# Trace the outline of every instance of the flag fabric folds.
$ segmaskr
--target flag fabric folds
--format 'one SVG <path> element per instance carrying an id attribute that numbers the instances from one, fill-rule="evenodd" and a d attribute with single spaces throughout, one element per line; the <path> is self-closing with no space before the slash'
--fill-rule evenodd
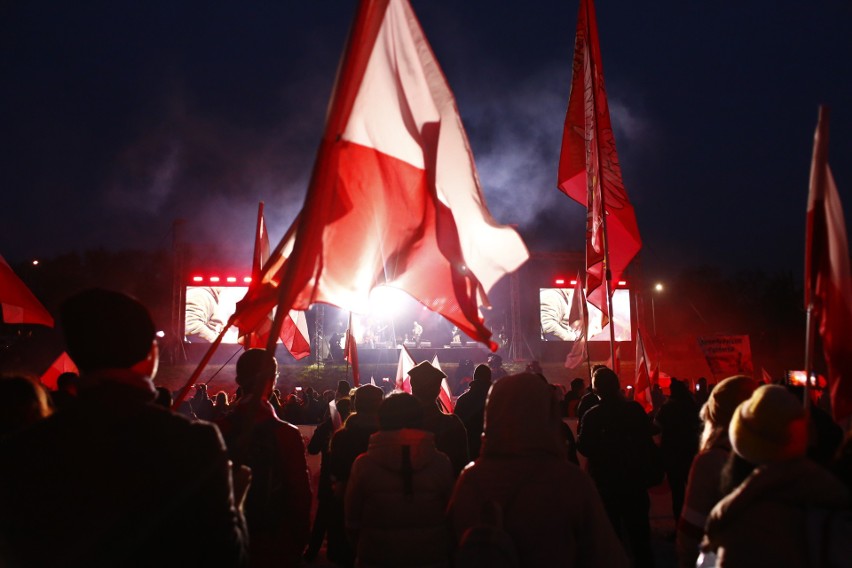
<path id="1" fill-rule="evenodd" d="M 271 260 L 258 285 L 237 306 L 236 321 L 249 323 L 274 305 L 303 310 L 318 301 L 359 313 L 366 312 L 370 290 L 383 284 L 406 291 L 426 307 L 441 314 L 468 335 L 496 349 L 478 308 L 487 304 L 487 293 L 502 276 L 518 268 L 529 256 L 518 234 L 513 229 L 498 225 L 487 210 L 470 149 L 452 93 L 407 0 L 364 0 L 360 4 L 335 86 L 325 130 L 318 153 L 303 209 L 279 248 L 292 247 L 292 255 Z"/>
<path id="2" fill-rule="evenodd" d="M 812 307 L 815 321 L 822 340 L 823 352 L 828 370 L 828 382 L 831 398 L 832 412 L 836 421 L 844 420 L 852 416 L 852 311 L 852 272 L 850 268 L 848 242 L 842 205 L 828 161 L 828 111 L 821 107 L 814 142 L 807 215 L 805 267 L 805 308 Z"/>
<path id="3" fill-rule="evenodd" d="M 308 328 L 304 311 L 290 310 L 284 319 L 279 336 L 285 347 L 295 359 L 299 360 L 310 354 L 310 344 Z M 270 257 L 270 245 L 263 211 L 264 205 L 262 201 L 259 206 L 252 266 L 252 286 L 256 282 L 260 282 L 263 267 Z M 272 309 L 266 313 L 265 318 L 261 318 L 257 324 L 252 327 L 246 325 L 240 326 L 240 342 L 247 348 L 266 348 L 273 322 Z"/>
<path id="4" fill-rule="evenodd" d="M 636 351 L 635 370 L 634 393 L 634 400 L 642 405 L 646 413 L 650 413 L 653 409 L 651 394 L 651 374 L 649 371 L 649 360 L 645 348 L 641 332 L 637 329 L 636 336 Z M 656 373 L 658 376 L 658 368 Z"/>
<path id="5" fill-rule="evenodd" d="M 356 387 L 360 386 L 360 376 L 356 338 L 354 334 L 352 313 L 350 311 L 349 322 L 345 337 L 344 358 L 352 366 L 353 376 L 353 386 Z"/>
<path id="6" fill-rule="evenodd" d="M 41 384 L 51 390 L 56 390 L 59 376 L 67 372 L 79 374 L 79 370 L 67 354 L 67 352 L 63 352 L 51 365 L 40 378 Z"/>
<path id="7" fill-rule="evenodd" d="M 571 369 L 576 368 L 588 359 L 587 345 L 588 335 L 588 309 L 579 273 L 577 277 L 572 298 L 572 303 L 569 310 L 569 326 L 580 333 L 575 340 L 572 349 L 566 357 L 565 367 Z"/>
<path id="8" fill-rule="evenodd" d="M 54 322 L 53 318 L 49 313 L 12 269 L 2 256 L 0 256 L 0 308 L 2 308 L 2 322 L 9 324 L 38 324 L 53 328 Z"/>
<path id="9" fill-rule="evenodd" d="M 594 4 L 592 0 L 580 0 L 572 72 L 572 82 L 565 122 L 558 174 L 558 186 L 560 190 L 587 208 L 586 263 L 586 294 L 589 302 L 601 309 L 605 318 L 609 318 L 604 280 L 606 276 L 605 257 L 608 248 L 610 280 L 617 282 L 630 262 L 642 247 L 634 210 L 628 199 L 616 150 L 604 80 Z"/>

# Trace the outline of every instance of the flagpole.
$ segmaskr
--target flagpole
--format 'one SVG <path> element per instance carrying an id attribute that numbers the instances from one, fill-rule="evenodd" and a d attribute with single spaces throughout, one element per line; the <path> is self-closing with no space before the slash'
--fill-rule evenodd
<path id="1" fill-rule="evenodd" d="M 182 403 L 191 387 L 197 380 L 212 357 L 213 354 L 221 343 L 226 333 L 233 323 L 233 316 L 232 316 L 207 351 L 190 377 L 182 388 L 173 402 L 172 407 L 172 411 L 177 411 Z"/>

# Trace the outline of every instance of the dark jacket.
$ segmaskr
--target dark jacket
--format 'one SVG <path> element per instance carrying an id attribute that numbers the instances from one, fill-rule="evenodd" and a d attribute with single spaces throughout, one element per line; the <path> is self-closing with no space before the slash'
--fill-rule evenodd
<path id="1" fill-rule="evenodd" d="M 155 394 L 149 380 L 124 376 L 115 382 L 109 378 L 82 380 L 77 404 L 3 443 L 0 449 L 0 566 L 236 566 L 245 561 L 245 524 L 234 504 L 228 458 L 218 429 L 209 423 L 194 423 L 152 403 Z"/>
<path id="2" fill-rule="evenodd" d="M 468 448 L 471 460 L 475 460 L 480 454 L 486 399 L 491 386 L 490 382 L 482 380 L 471 381 L 469 389 L 459 397 L 454 408 L 454 412 L 462 421 L 467 432 Z"/>

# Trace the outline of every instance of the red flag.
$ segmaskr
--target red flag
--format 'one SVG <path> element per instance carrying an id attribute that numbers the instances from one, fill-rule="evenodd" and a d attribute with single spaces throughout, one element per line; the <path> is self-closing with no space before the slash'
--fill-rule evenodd
<path id="1" fill-rule="evenodd" d="M 57 380 L 61 374 L 68 372 L 79 374 L 79 370 L 66 352 L 63 352 L 51 365 L 40 378 L 40 382 L 48 389 L 53 390 L 57 390 Z"/>
<path id="2" fill-rule="evenodd" d="M 291 310 L 284 318 L 279 336 L 284 345 L 294 358 L 298 360 L 310 355 L 310 342 L 305 315 L 303 311 Z M 252 266 L 252 284 L 261 281 L 263 267 L 270 257 L 270 245 L 263 212 L 264 204 L 260 201 L 259 206 Z M 252 327 L 246 326 L 240 326 L 240 342 L 247 348 L 266 348 L 272 325 L 271 309 L 258 324 Z"/>
<path id="3" fill-rule="evenodd" d="M 634 392 L 634 400 L 640 403 L 648 414 L 653 410 L 653 406 L 651 396 L 651 378 L 649 370 L 649 361 L 645 349 L 641 333 L 637 329 L 636 338 L 636 354 Z M 658 369 L 654 372 L 658 375 Z"/>
<path id="4" fill-rule="evenodd" d="M 805 306 L 814 308 L 812 313 L 822 340 L 824 356 L 828 367 L 828 380 L 834 419 L 840 421 L 852 415 L 852 298 L 852 273 L 850 269 L 848 244 L 842 205 L 828 162 L 828 118 L 826 109 L 821 106 L 814 142 L 807 216 L 805 267 Z"/>
<path id="5" fill-rule="evenodd" d="M 38 324 L 53 327 L 54 321 L 52 317 L 24 283 L 14 272 L 2 256 L 0 256 L 0 308 L 2 308 L 2 321 L 8 324 Z"/>
<path id="6" fill-rule="evenodd" d="M 578 273 L 572 298 L 572 303 L 569 312 L 569 326 L 577 331 L 579 335 L 575 340 L 571 351 L 566 358 L 565 367 L 571 369 L 575 368 L 588 359 L 587 347 L 588 323 L 588 309 L 581 281 L 580 274 Z"/>
<path id="7" fill-rule="evenodd" d="M 362 0 L 339 72 L 325 130 L 302 212 L 284 239 L 292 238 L 292 255 L 285 260 L 273 258 L 264 270 L 261 286 L 249 292 L 237 308 L 236 320 L 249 322 L 278 302 L 283 308 L 306 309 L 315 302 L 325 302 L 359 314 L 367 311 L 369 293 L 375 286 L 386 285 L 404 290 L 428 308 L 439 313 L 470 336 L 496 349 L 478 308 L 487 304 L 487 293 L 500 277 L 518 268 L 529 256 L 517 232 L 497 224 L 486 207 L 467 138 L 452 94 L 408 1 Z"/>
<path id="8" fill-rule="evenodd" d="M 608 248 L 610 280 L 617 282 L 628 265 L 641 248 L 641 241 L 633 207 L 629 201 L 622 178 L 610 117 L 604 81 L 594 4 L 592 0 L 580 0 L 572 73 L 572 84 L 564 128 L 558 175 L 558 189 L 587 208 L 586 278 L 586 294 L 589 301 L 603 312 L 605 319 L 609 317 L 604 284 L 605 272 L 604 259 Z"/>
<path id="9" fill-rule="evenodd" d="M 353 320 L 352 313 L 350 312 L 348 329 L 346 331 L 346 335 L 344 353 L 344 358 L 352 366 L 353 374 L 353 386 L 356 387 L 360 385 L 360 378 L 357 346 L 353 328 Z"/>

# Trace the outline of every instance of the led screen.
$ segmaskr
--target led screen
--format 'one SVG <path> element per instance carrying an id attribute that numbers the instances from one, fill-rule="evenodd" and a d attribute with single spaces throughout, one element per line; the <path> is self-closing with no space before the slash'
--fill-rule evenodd
<path id="1" fill-rule="evenodd" d="M 236 303 L 244 297 L 248 288 L 244 286 L 215 287 L 211 286 L 188 286 L 186 290 L 185 329 L 186 340 L 193 343 L 212 343 L 216 338 L 235 309 Z M 237 344 L 238 330 L 233 327 L 228 330 L 223 339 L 224 344 Z"/>
<path id="2" fill-rule="evenodd" d="M 578 330 L 572 329 L 570 313 L 574 290 L 573 288 L 540 288 L 540 311 L 541 339 L 545 341 L 575 341 L 579 334 Z M 612 296 L 616 341 L 631 341 L 631 318 L 629 289 L 616 289 Z M 602 312 L 592 304 L 587 303 L 589 318 L 589 341 L 610 341 L 609 324 L 602 327 Z"/>

